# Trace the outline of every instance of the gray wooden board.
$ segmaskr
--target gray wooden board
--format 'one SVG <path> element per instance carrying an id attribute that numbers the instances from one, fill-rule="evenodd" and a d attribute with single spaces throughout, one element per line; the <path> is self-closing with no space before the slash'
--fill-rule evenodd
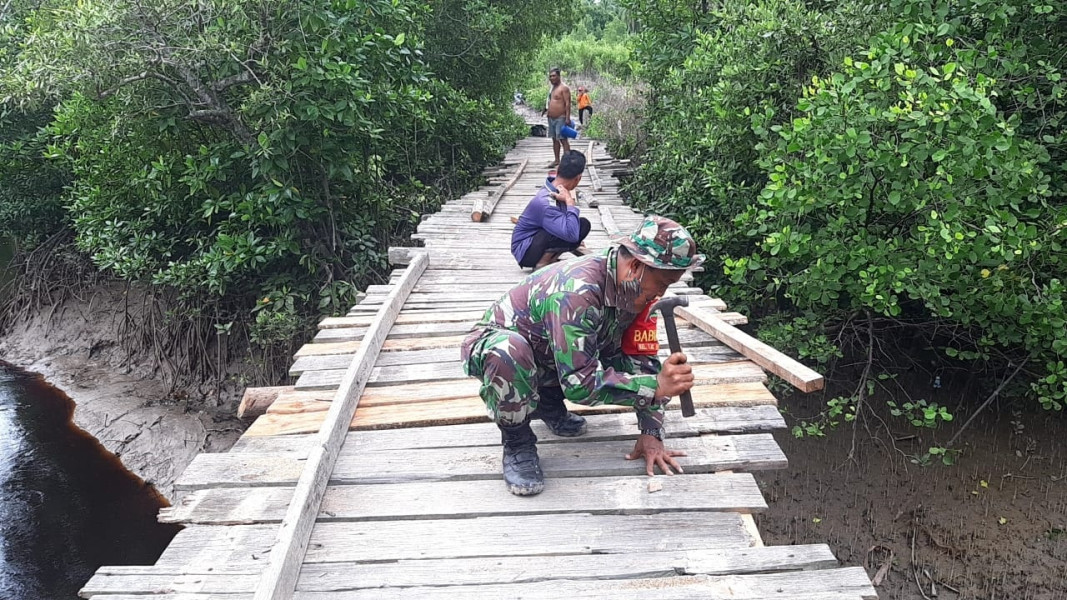
<path id="1" fill-rule="evenodd" d="M 461 598 L 465 600 L 498 600 L 502 598 L 521 598 L 525 600 L 594 599 L 623 598 L 630 600 L 747 600 L 833 598 L 878 598 L 863 567 L 747 575 L 708 576 L 704 575 L 667 577 L 644 579 L 578 580 L 561 580 L 526 583 L 464 586 L 388 588 L 342 592 L 298 592 L 293 600 L 323 600 L 329 595 L 330 600 L 437 600 Z"/>
<path id="2" fill-rule="evenodd" d="M 499 273 L 491 271 L 457 271 L 446 269 L 428 269 L 420 279 L 420 283 L 427 284 L 463 284 L 468 285 L 486 283 L 497 283 L 514 285 L 533 272 L 531 270 L 505 273 Z M 395 282 L 398 276 L 395 270 L 390 282 Z M 690 278 L 683 278 L 684 282 Z"/>
<path id="3" fill-rule="evenodd" d="M 357 443 L 347 443 L 342 448 L 330 480 L 331 484 L 386 483 L 496 479 L 500 477 L 500 448 L 487 446 L 397 450 L 382 450 Z M 197 455 L 175 483 L 175 490 L 189 490 L 222 487 L 246 487 L 294 485 L 304 461 L 289 454 L 224 453 Z M 689 474 L 729 470 L 755 470 L 784 468 L 788 463 L 770 433 L 740 435 L 692 437 L 671 439 L 668 448 L 687 452 L 677 460 Z M 633 448 L 628 440 L 568 444 L 544 444 L 538 448 L 545 477 L 599 477 L 644 474 L 644 461 L 627 461 L 622 457 Z"/>
<path id="4" fill-rule="evenodd" d="M 720 575 L 793 571 L 831 568 L 837 566 L 837 560 L 826 545 L 796 545 L 728 549 L 709 549 L 666 552 L 646 551 L 632 554 L 545 556 L 536 558 L 539 569 L 531 571 L 529 557 L 506 557 L 418 560 L 406 560 L 389 563 L 328 563 L 303 565 L 297 587 L 299 591 L 333 592 L 350 590 L 425 585 L 475 585 L 501 583 L 520 583 L 562 579 L 631 579 L 705 574 Z M 187 592 L 232 594 L 251 592 L 255 583 L 256 573 L 218 572 L 217 566 L 192 572 L 188 570 L 154 566 L 116 566 L 101 568 L 82 589 L 83 598 L 105 593 L 152 594 Z"/>
<path id="5" fill-rule="evenodd" d="M 544 556 L 628 553 L 638 551 L 668 551 L 702 549 L 738 549 L 753 546 L 753 540 L 740 514 L 724 512 L 684 512 L 646 515 L 592 515 L 577 513 L 557 515 L 436 520 L 319 523 L 313 531 L 304 564 L 348 562 L 381 562 L 417 559 L 438 559 L 489 556 Z M 233 570 L 262 568 L 277 530 L 275 525 L 243 525 L 239 526 L 191 526 L 178 533 L 157 561 L 157 566 L 200 568 L 223 565 Z"/>
<path id="6" fill-rule="evenodd" d="M 373 367 L 367 385 L 369 387 L 393 384 L 401 382 L 412 383 L 459 379 L 464 379 L 468 377 L 463 371 L 459 360 L 447 363 L 435 363 L 424 365 L 401 365 L 382 367 Z M 295 385 L 295 389 L 300 391 L 336 389 L 344 374 L 344 369 L 308 371 L 301 374 Z"/>
<path id="7" fill-rule="evenodd" d="M 419 323 L 394 325 L 390 331 L 387 339 L 403 339 L 423 337 L 451 336 L 469 332 L 473 323 Z M 326 343 L 330 342 L 353 341 L 361 340 L 366 332 L 366 327 L 353 327 L 349 328 L 323 329 L 314 336 L 314 342 Z"/>
<path id="8" fill-rule="evenodd" d="M 493 480 L 367 485 L 342 485 L 327 487 L 316 522 L 341 521 L 466 518 L 485 516 L 511 516 L 583 512 L 591 514 L 652 514 L 661 512 L 704 511 L 762 512 L 767 506 L 751 473 L 665 475 L 655 479 L 663 489 L 651 494 L 647 486 L 654 480 L 644 475 L 617 477 L 549 478 L 543 493 L 535 497 L 518 497 L 506 492 L 501 481 Z M 166 523 L 231 525 L 281 521 L 292 498 L 292 486 L 263 488 L 218 488 L 199 490 L 184 496 L 173 506 L 161 510 L 159 520 Z"/>
<path id="9" fill-rule="evenodd" d="M 349 432 L 345 444 L 388 450 L 461 446 L 497 446 L 501 443 L 499 430 L 490 422 L 443 426 Z M 670 439 L 712 433 L 739 433 L 766 432 L 785 428 L 786 424 L 778 409 L 772 405 L 738 407 L 732 406 L 697 408 L 694 417 L 682 418 L 673 402 L 669 407 L 665 426 Z M 587 433 L 577 439 L 552 436 L 545 425 L 538 420 L 531 423 L 539 438 L 538 445 L 579 443 L 590 440 L 634 440 L 637 435 L 636 417 L 632 412 L 595 415 L 587 415 Z M 229 453 L 303 453 L 315 438 L 311 434 L 277 436 L 244 436 L 230 449 Z"/>
<path id="10" fill-rule="evenodd" d="M 376 365 L 380 367 L 410 365 L 425 365 L 433 363 L 443 363 L 456 362 L 459 355 L 458 343 L 455 347 L 424 350 L 385 352 L 379 355 Z M 289 371 L 290 376 L 296 376 L 309 371 L 345 369 L 351 361 L 353 353 L 347 354 L 301 356 L 295 360 Z M 725 345 L 714 345 L 703 347 L 690 347 L 685 350 L 686 358 L 693 364 L 745 360 L 742 356 Z M 665 345 L 659 352 L 660 359 L 664 359 L 671 353 Z"/>
<path id="11" fill-rule="evenodd" d="M 525 600 L 558 600 L 562 598 L 581 600 L 603 600 L 621 598 L 632 600 L 765 600 L 772 598 L 787 600 L 876 600 L 878 596 L 862 567 L 780 573 L 713 576 L 704 575 L 624 579 L 555 580 L 521 583 L 457 586 L 391 587 L 356 590 L 348 589 L 323 591 L 298 589 L 292 600 L 455 600 L 499 600 L 503 598 L 521 598 Z M 159 596 L 119 595 L 94 595 L 97 600 L 243 600 L 252 596 L 238 593 L 181 593 Z"/>
<path id="12" fill-rule="evenodd" d="M 93 600 L 255 600 L 252 594 L 189 594 L 167 594 L 147 596 L 124 594 L 105 594 L 93 597 Z M 865 600 L 863 596 L 835 594 L 827 594 L 790 596 L 781 600 Z M 315 591 L 299 591 L 291 598 L 299 600 L 334 600 L 341 597 L 348 598 L 348 596 L 332 591 L 325 596 Z M 637 596 L 627 593 L 627 598 L 663 600 L 663 590 L 657 590 L 654 594 Z M 618 596 L 582 596 L 578 600 L 615 600 Z M 702 596 L 698 595 L 691 598 L 709 599 L 714 600 L 720 597 Z M 376 596 L 360 596 L 360 598 L 379 598 Z M 638 582 L 647 582 L 650 580 L 634 580 Z M 457 587 L 461 591 L 465 588 Z M 650 587 L 649 583 L 643 586 Z"/>

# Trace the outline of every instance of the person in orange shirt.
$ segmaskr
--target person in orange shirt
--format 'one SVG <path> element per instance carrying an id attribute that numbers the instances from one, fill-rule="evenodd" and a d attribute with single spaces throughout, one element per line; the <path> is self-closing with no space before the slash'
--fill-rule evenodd
<path id="1" fill-rule="evenodd" d="M 579 121 L 582 126 L 585 126 L 586 122 L 586 112 L 587 110 L 590 119 L 593 111 L 591 99 L 586 88 L 583 86 L 579 86 L 577 100 L 579 111 Z"/>

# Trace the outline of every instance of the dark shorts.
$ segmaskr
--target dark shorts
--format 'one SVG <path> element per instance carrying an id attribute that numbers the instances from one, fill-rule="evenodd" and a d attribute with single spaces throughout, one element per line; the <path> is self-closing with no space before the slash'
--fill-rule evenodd
<path id="1" fill-rule="evenodd" d="M 550 234 L 542 228 L 533 238 L 531 244 L 519 263 L 520 267 L 526 267 L 531 268 L 535 267 L 545 253 L 549 251 L 573 251 L 584 241 L 591 229 L 591 224 L 586 218 L 580 218 L 580 233 L 578 242 L 568 242 Z"/>

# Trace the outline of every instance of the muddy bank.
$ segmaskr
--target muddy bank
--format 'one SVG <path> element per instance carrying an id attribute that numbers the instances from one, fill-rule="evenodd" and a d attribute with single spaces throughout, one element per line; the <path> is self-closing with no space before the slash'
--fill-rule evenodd
<path id="1" fill-rule="evenodd" d="M 122 285 L 94 290 L 82 300 L 73 300 L 41 311 L 0 338 L 0 360 L 42 375 L 46 381 L 66 393 L 75 403 L 74 422 L 117 456 L 130 471 L 154 485 L 165 498 L 172 499 L 172 483 L 197 453 L 226 451 L 236 440 L 245 426 L 234 417 L 239 393 L 234 385 L 221 396 L 206 403 L 181 391 L 167 389 L 148 364 L 129 360 L 118 337 L 122 320 L 127 317 Z"/>
<path id="2" fill-rule="evenodd" d="M 917 431 L 887 415 L 869 420 L 873 438 L 860 426 L 855 461 L 847 460 L 852 441 L 852 426 L 841 426 L 823 438 L 798 440 L 785 431 L 774 435 L 791 463 L 787 470 L 756 474 L 770 508 L 756 519 L 767 544 L 829 543 L 842 564 L 866 567 L 873 579 L 882 569 L 884 578 L 878 589 L 882 600 L 945 600 L 968 599 L 1067 600 L 1067 419 L 1020 401 L 978 418 L 956 443 L 963 450 L 954 466 L 917 464 L 930 446 L 945 442 L 955 430 Z M 814 414 L 826 400 L 815 397 L 785 399 L 788 414 Z"/>

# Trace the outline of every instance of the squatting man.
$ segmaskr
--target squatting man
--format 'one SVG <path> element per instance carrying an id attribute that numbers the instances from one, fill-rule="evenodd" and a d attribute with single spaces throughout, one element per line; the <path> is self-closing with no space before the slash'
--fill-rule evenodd
<path id="1" fill-rule="evenodd" d="M 694 376 L 683 352 L 673 353 L 661 364 L 655 353 L 629 355 L 623 352 L 623 342 L 632 325 L 647 318 L 647 308 L 688 270 L 705 262 L 689 233 L 675 221 L 650 215 L 634 233 L 605 252 L 552 264 L 535 272 L 493 304 L 460 347 L 466 373 L 483 381 L 480 392 L 489 414 L 502 432 L 504 481 L 513 495 L 538 495 L 545 486 L 530 418 L 540 418 L 554 435 L 572 437 L 586 432 L 585 419 L 566 410 L 564 399 L 580 405 L 621 404 L 635 408 L 640 433 L 628 460 L 645 458 L 647 475 L 653 475 L 655 467 L 668 474 L 683 471 L 675 459 L 685 453 L 666 449 L 663 443 L 664 407 L 672 397 L 692 388 Z"/>

